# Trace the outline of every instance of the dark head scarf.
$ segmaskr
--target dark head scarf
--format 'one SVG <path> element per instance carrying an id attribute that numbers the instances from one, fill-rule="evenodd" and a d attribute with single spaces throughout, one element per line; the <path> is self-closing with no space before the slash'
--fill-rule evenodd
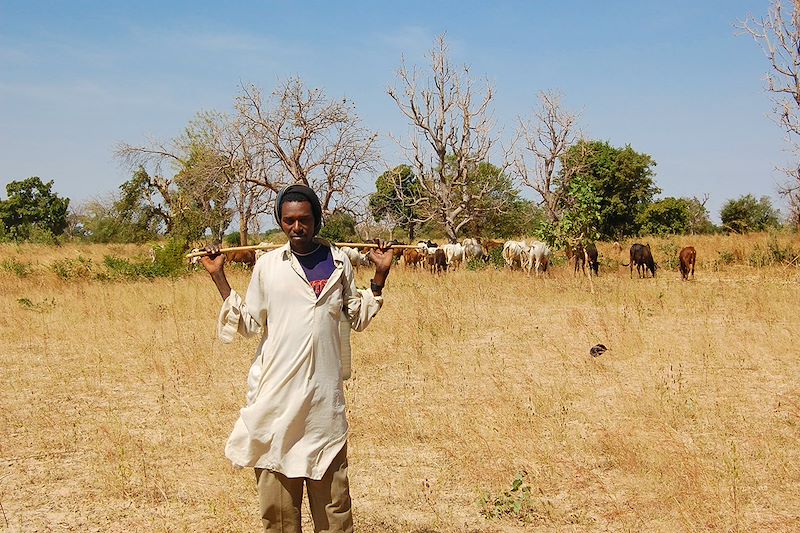
<path id="1" fill-rule="evenodd" d="M 320 200 L 314 191 L 310 188 L 302 184 L 294 184 L 286 187 L 278 193 L 275 203 L 274 214 L 279 227 L 281 223 L 281 217 L 282 205 L 289 193 L 293 193 L 292 196 L 299 194 L 310 203 L 315 221 L 314 235 L 318 234 L 322 225 L 322 210 Z"/>

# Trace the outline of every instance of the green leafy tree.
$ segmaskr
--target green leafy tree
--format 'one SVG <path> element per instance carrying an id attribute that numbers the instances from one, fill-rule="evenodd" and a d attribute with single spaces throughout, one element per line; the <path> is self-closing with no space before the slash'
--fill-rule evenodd
<path id="1" fill-rule="evenodd" d="M 709 219 L 708 211 L 705 207 L 704 202 L 696 198 L 680 198 L 668 197 L 656 201 L 646 206 L 639 216 L 637 221 L 640 226 L 642 234 L 649 235 L 694 234 L 702 234 L 713 233 L 716 228 Z"/>
<path id="2" fill-rule="evenodd" d="M 20 181 L 13 181 L 6 186 L 7 199 L 0 202 L 0 215 L 4 228 L 4 232 L 7 236 L 16 240 L 26 240 L 35 235 L 41 235 L 60 236 L 67 227 L 67 212 L 70 199 L 61 197 L 52 190 L 53 180 L 45 183 L 38 177 L 34 176 Z"/>
<path id="3" fill-rule="evenodd" d="M 335 212 L 325 217 L 323 225 L 319 233 L 320 237 L 332 242 L 352 242 L 357 239 L 357 234 L 355 226 L 355 220 L 352 215 L 346 212 Z"/>
<path id="4" fill-rule="evenodd" d="M 646 206 L 639 216 L 637 221 L 641 228 L 641 233 L 647 235 L 667 235 L 688 233 L 691 220 L 691 214 L 686 200 L 681 198 L 668 197 L 656 201 Z"/>
<path id="5" fill-rule="evenodd" d="M 383 173 L 376 180 L 376 192 L 370 195 L 368 206 L 370 212 L 376 222 L 389 221 L 405 229 L 408 233 L 410 240 L 414 241 L 416 230 L 419 226 L 423 217 L 419 211 L 418 204 L 421 193 L 419 182 L 409 165 L 400 165 Z"/>
<path id="6" fill-rule="evenodd" d="M 463 234 L 470 235 L 488 236 L 515 235 L 522 233 L 514 230 L 532 227 L 536 211 L 530 203 L 519 197 L 519 192 L 515 187 L 510 177 L 499 167 L 491 163 L 483 161 L 473 166 L 469 172 L 471 176 L 469 188 L 473 198 L 470 204 L 470 210 L 474 213 L 474 217 L 464 225 Z M 448 161 L 452 164 L 453 160 Z"/>
<path id="7" fill-rule="evenodd" d="M 136 211 L 145 204 L 151 212 L 163 220 L 166 234 L 187 243 L 202 236 L 209 230 L 216 241 L 221 239 L 233 216 L 233 210 L 227 207 L 232 187 L 231 170 L 223 156 L 215 146 L 214 122 L 201 117 L 189 123 L 183 134 L 167 146 L 159 145 L 140 147 L 123 144 L 118 147 L 116 155 L 131 166 L 140 170 L 125 186 L 122 199 Z"/>
<path id="8" fill-rule="evenodd" d="M 751 193 L 736 199 L 729 200 L 721 207 L 720 216 L 724 230 L 740 233 L 761 231 L 779 226 L 779 213 L 772 205 L 771 200 L 763 195 L 758 201 Z"/>
<path id="9" fill-rule="evenodd" d="M 84 238 L 94 243 L 140 243 L 157 239 L 163 226 L 163 219 L 156 208 L 142 201 L 142 188 L 137 183 L 142 184 L 144 170 L 138 170 L 131 179 L 121 185 L 119 194 L 107 199 L 95 199 L 83 204 L 77 223 Z"/>
<path id="10" fill-rule="evenodd" d="M 693 234 L 709 234 L 714 233 L 719 230 L 711 221 L 709 217 L 709 212 L 705 205 L 708 199 L 708 195 L 705 195 L 702 200 L 696 197 L 688 198 L 681 198 L 686 202 L 686 206 L 689 212 L 689 222 L 688 233 Z"/>
<path id="11" fill-rule="evenodd" d="M 563 166 L 570 169 L 580 165 L 580 174 L 597 194 L 600 201 L 600 223 L 598 229 L 601 238 L 618 240 L 625 237 L 638 234 L 640 229 L 638 218 L 647 206 L 651 203 L 653 196 L 661 192 L 655 184 L 653 177 L 656 163 L 649 155 L 636 152 L 628 144 L 623 148 L 616 148 L 603 141 L 580 141 L 571 147 L 564 156 Z"/>
<path id="12" fill-rule="evenodd" d="M 561 248 L 570 247 L 579 242 L 585 245 L 596 240 L 600 237 L 599 229 L 602 222 L 601 214 L 602 201 L 590 179 L 582 175 L 576 175 L 571 181 L 564 199 L 565 205 L 562 211 L 561 219 L 555 222 L 545 222 L 541 227 L 540 235 L 549 245 Z"/>
<path id="13" fill-rule="evenodd" d="M 104 223 L 97 229 L 102 234 L 110 230 L 112 235 L 97 237 L 98 242 L 113 242 L 119 238 L 123 242 L 142 242 L 150 239 L 166 228 L 171 228 L 172 218 L 163 203 L 159 201 L 156 190 L 152 185 L 152 180 L 142 166 L 133 173 L 131 178 L 120 186 L 119 198 L 115 201 L 108 213 L 117 220 L 110 223 Z M 114 237 L 113 233 L 119 233 L 119 237 Z"/>

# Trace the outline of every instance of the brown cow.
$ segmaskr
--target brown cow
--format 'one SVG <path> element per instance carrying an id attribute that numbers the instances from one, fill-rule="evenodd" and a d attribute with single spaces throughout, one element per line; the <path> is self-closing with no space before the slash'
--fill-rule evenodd
<path id="1" fill-rule="evenodd" d="M 404 249 L 402 251 L 404 263 L 406 267 L 410 266 L 415 268 L 419 265 L 424 263 L 425 259 L 425 254 L 417 249 Z"/>
<path id="2" fill-rule="evenodd" d="M 257 258 L 255 250 L 236 250 L 224 252 L 226 263 L 240 263 L 253 268 Z M 200 258 L 201 257 L 197 256 L 191 259 L 189 263 L 190 268 L 192 268 L 199 264 Z M 193 248 L 190 252 L 194 253 L 203 251 L 203 248 Z"/>
<path id="3" fill-rule="evenodd" d="M 434 253 L 428 255 L 427 257 L 428 265 L 432 273 L 438 273 L 447 271 L 447 264 L 446 255 L 443 249 L 437 248 Z"/>
<path id="4" fill-rule="evenodd" d="M 574 261 L 574 275 L 577 275 L 580 270 L 585 275 L 586 271 L 585 269 L 586 257 L 584 252 L 584 248 L 582 243 L 577 243 L 574 248 L 568 248 L 568 260 L 571 254 L 571 260 Z"/>
<path id="5" fill-rule="evenodd" d="M 256 259 L 256 255 L 255 250 L 237 250 L 233 251 L 223 252 L 226 257 L 226 263 L 240 263 L 251 267 L 255 265 Z"/>
<path id="6" fill-rule="evenodd" d="M 694 278 L 694 271 L 696 259 L 696 253 L 695 248 L 691 246 L 688 246 L 681 249 L 679 253 L 679 268 L 682 276 L 682 280 L 687 280 L 690 273 Z"/>
<path id="7" fill-rule="evenodd" d="M 493 249 L 497 248 L 501 248 L 505 245 L 505 241 L 497 239 L 491 239 L 486 241 L 481 245 L 485 248 L 487 256 Z"/>

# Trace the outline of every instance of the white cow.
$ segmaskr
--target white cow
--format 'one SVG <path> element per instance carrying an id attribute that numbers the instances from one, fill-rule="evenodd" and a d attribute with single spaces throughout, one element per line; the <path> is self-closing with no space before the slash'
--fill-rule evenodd
<path id="1" fill-rule="evenodd" d="M 416 244 L 422 254 L 423 253 L 426 256 L 434 254 L 439 245 L 430 241 L 420 241 Z"/>
<path id="2" fill-rule="evenodd" d="M 469 261 L 473 259 L 483 257 L 484 253 L 483 248 L 476 238 L 465 238 L 462 242 L 464 249 L 465 261 Z"/>
<path id="3" fill-rule="evenodd" d="M 523 268 L 527 261 L 528 254 L 530 247 L 523 241 L 506 241 L 504 245 L 502 254 L 507 266 L 513 270 L 516 267 Z"/>
<path id="4" fill-rule="evenodd" d="M 448 267 L 448 269 L 455 269 L 456 266 L 464 263 L 464 249 L 463 245 L 459 243 L 447 244 L 441 246 L 445 253 Z"/>
<path id="5" fill-rule="evenodd" d="M 551 253 L 551 249 L 547 244 L 536 240 L 532 240 L 529 245 L 529 251 L 527 254 L 527 261 L 525 267 L 529 276 L 535 264 L 534 272 L 538 278 L 541 265 L 542 269 L 542 273 L 546 272 L 549 262 Z"/>

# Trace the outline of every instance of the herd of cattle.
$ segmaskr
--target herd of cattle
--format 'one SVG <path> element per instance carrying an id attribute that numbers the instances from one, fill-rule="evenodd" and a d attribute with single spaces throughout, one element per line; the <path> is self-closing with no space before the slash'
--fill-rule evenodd
<path id="1" fill-rule="evenodd" d="M 407 268 L 424 268 L 435 274 L 457 269 L 473 259 L 488 262 L 493 249 L 502 247 L 502 257 L 507 268 L 514 270 L 518 269 L 537 276 L 546 273 L 551 260 L 552 248 L 541 241 L 519 241 L 481 240 L 474 238 L 465 238 L 462 242 L 439 245 L 429 240 L 419 242 L 416 246 L 393 249 L 394 256 Z M 567 259 L 575 274 L 581 272 L 590 275 L 599 275 L 599 254 L 595 245 L 591 243 L 585 246 L 579 244 L 566 250 Z M 637 243 L 631 246 L 629 262 L 621 265 L 630 267 L 631 277 L 635 266 L 639 278 L 645 278 L 648 272 L 655 278 L 657 268 L 649 244 L 644 245 Z M 679 269 L 683 281 L 694 276 L 696 253 L 694 247 L 689 246 L 679 250 Z M 258 250 L 236 250 L 225 252 L 227 262 L 253 266 L 259 256 L 266 252 Z M 370 263 L 367 253 L 343 245 L 342 250 L 356 270 Z M 614 243 L 615 250 L 621 254 L 620 243 Z"/>

